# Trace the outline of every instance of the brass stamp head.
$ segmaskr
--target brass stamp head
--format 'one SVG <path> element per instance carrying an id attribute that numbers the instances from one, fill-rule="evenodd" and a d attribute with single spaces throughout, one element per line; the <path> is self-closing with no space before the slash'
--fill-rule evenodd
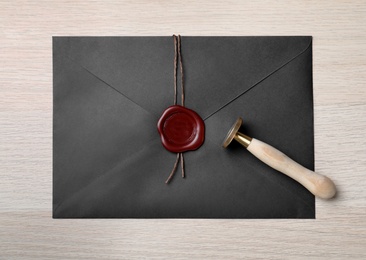
<path id="1" fill-rule="evenodd" d="M 241 117 L 239 117 L 233 125 L 229 131 L 225 139 L 224 138 L 223 147 L 226 148 L 231 143 L 241 126 L 243 121 Z"/>
<path id="2" fill-rule="evenodd" d="M 224 138 L 223 147 L 225 148 L 229 147 L 228 146 L 234 139 L 247 148 L 250 145 L 252 138 L 243 134 L 237 131 L 240 129 L 240 128 L 243 122 L 242 118 L 239 117 L 229 131 L 225 139 Z"/>

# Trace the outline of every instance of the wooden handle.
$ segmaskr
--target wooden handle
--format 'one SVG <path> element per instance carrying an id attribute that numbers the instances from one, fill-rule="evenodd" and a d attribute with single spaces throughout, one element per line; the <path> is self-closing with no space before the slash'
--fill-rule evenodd
<path id="1" fill-rule="evenodd" d="M 279 171 L 292 178 L 301 184 L 306 188 L 313 194 L 318 197 L 324 199 L 329 199 L 333 197 L 336 193 L 336 189 L 334 183 L 327 177 L 307 169 L 291 159 L 281 152 L 273 147 L 265 143 L 253 138 L 251 142 L 247 148 L 252 154 L 265 163 L 275 169 Z"/>

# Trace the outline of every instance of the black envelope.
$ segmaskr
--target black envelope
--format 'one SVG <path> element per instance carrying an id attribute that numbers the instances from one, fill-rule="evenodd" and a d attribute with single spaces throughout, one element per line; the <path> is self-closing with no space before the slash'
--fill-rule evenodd
<path id="1" fill-rule="evenodd" d="M 241 132 L 270 144 L 309 169 L 314 169 L 313 110 L 312 75 L 312 37 L 182 37 L 181 41 L 184 67 L 186 107 L 196 111 L 205 121 L 205 143 L 197 150 L 184 153 L 186 178 L 181 178 L 179 169 L 169 185 L 164 183 L 174 165 L 176 154 L 169 152 L 162 146 L 156 123 L 165 109 L 172 104 L 174 94 L 173 75 L 174 46 L 172 37 L 53 37 L 54 100 L 53 135 L 53 218 L 315 218 L 315 197 L 298 183 L 265 165 L 238 144 L 233 144 L 227 149 L 222 148 L 222 142 L 231 126 L 240 115 L 244 122 Z"/>

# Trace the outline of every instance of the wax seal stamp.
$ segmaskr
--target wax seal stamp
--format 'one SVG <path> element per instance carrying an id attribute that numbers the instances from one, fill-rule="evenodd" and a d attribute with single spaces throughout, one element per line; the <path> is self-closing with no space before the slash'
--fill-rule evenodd
<path id="1" fill-rule="evenodd" d="M 223 143 L 223 147 L 227 148 L 233 140 L 235 140 L 245 147 L 250 152 L 260 160 L 269 166 L 286 175 L 303 185 L 306 188 L 314 195 L 323 199 L 329 199 L 335 196 L 336 192 L 336 188 L 332 180 L 325 176 L 314 172 L 302 166 L 275 148 L 259 140 L 250 137 L 238 131 L 240 130 L 243 120 L 239 117 L 229 131 Z"/>
<path id="2" fill-rule="evenodd" d="M 174 105 L 167 108 L 163 113 L 157 124 L 163 146 L 170 152 L 178 153 L 195 150 L 199 148 L 203 144 L 204 140 L 204 122 L 198 114 L 192 110 L 182 106 Z"/>

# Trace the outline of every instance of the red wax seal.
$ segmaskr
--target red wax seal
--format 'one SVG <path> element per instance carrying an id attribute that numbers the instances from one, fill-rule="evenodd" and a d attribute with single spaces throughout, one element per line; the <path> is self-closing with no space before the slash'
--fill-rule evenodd
<path id="1" fill-rule="evenodd" d="M 159 133 L 160 133 L 163 146 L 168 150 L 172 152 L 177 153 L 198 149 L 203 143 L 204 139 L 204 123 L 200 116 L 194 111 L 178 105 L 174 105 L 167 108 L 163 113 L 159 120 L 157 125 Z"/>

